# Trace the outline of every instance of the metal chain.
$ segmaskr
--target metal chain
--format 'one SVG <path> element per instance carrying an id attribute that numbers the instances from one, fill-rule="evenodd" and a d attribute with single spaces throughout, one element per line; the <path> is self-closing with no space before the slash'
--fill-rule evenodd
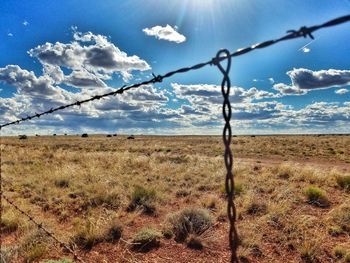
<path id="1" fill-rule="evenodd" d="M 231 85 L 229 74 L 231 66 L 231 58 L 230 53 L 227 49 L 223 49 L 218 52 L 215 59 L 216 60 L 215 64 L 219 69 L 223 75 L 223 79 L 221 85 L 221 89 L 224 100 L 223 103 L 223 115 L 225 122 L 223 130 L 223 140 L 225 148 L 224 154 L 224 158 L 226 170 L 225 188 L 227 197 L 227 212 L 230 226 L 229 227 L 229 244 L 231 251 L 231 263 L 237 263 L 239 262 L 237 254 L 237 250 L 239 242 L 238 234 L 235 223 L 236 221 L 236 209 L 234 201 L 234 186 L 233 163 L 233 156 L 230 147 L 232 136 L 232 131 L 230 123 L 232 112 L 231 106 L 229 98 Z M 226 69 L 224 69 L 220 62 L 222 58 L 226 58 L 227 62 Z"/>
<path id="2" fill-rule="evenodd" d="M 54 233 L 51 232 L 45 228 L 42 224 L 42 223 L 37 222 L 32 216 L 23 210 L 11 200 L 1 192 L 0 195 L 1 193 L 2 198 L 6 201 L 16 210 L 26 217 L 30 221 L 39 229 L 42 230 L 58 244 L 60 245 L 60 247 L 65 249 L 73 255 L 74 259 L 80 262 L 84 263 L 86 261 L 84 261 L 77 255 L 75 251 L 62 241 L 57 238 Z"/>
<path id="3" fill-rule="evenodd" d="M 279 42 L 298 38 L 302 37 L 306 38 L 307 37 L 314 38 L 312 33 L 319 29 L 337 25 L 343 23 L 350 21 L 350 15 L 346 15 L 329 21 L 320 25 L 317 25 L 309 27 L 304 26 L 297 30 L 288 30 L 286 35 L 282 37 L 276 39 L 270 40 L 253 45 L 245 48 L 241 48 L 225 57 L 215 58 L 209 61 L 197 64 L 190 67 L 186 67 L 171 71 L 163 75 L 157 75 L 157 76 L 153 74 L 153 78 L 149 80 L 127 86 L 124 86 L 118 89 L 111 92 L 100 95 L 96 95 L 87 99 L 60 106 L 56 108 L 52 108 L 48 110 L 41 113 L 36 113 L 32 115 L 13 121 L 0 125 L 0 129 L 6 126 L 8 126 L 31 120 L 35 118 L 39 118 L 44 115 L 51 114 L 58 111 L 75 106 L 79 106 L 82 104 L 92 101 L 99 100 L 105 97 L 121 94 L 125 91 L 143 86 L 144 85 L 159 83 L 163 81 L 163 79 L 168 78 L 176 74 L 185 73 L 189 71 L 196 70 L 208 65 L 216 65 L 217 63 L 229 58 L 230 57 L 239 56 L 247 53 L 257 49 L 261 49 L 275 44 Z"/>

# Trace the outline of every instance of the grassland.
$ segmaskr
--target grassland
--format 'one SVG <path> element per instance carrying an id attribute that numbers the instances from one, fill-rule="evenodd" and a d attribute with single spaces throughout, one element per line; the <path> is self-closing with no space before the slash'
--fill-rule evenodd
<path id="1" fill-rule="evenodd" d="M 29 137 L 23 141 L 13 137 L 2 137 L 2 166 L 3 186 L 5 194 L 68 244 L 87 262 L 228 262 L 227 227 L 224 187 L 223 147 L 221 137 L 205 136 L 163 137 L 159 136 L 136 136 L 134 140 L 129 140 L 124 136 L 108 137 L 100 135 L 83 138 L 79 136 L 53 136 Z M 234 172 L 236 177 L 236 202 L 238 214 L 238 226 L 241 242 L 239 252 L 242 262 L 350 262 L 350 136 L 242 136 L 234 137 L 232 146 L 235 158 Z M 70 254 L 56 246 L 53 242 L 4 201 L 1 228 L 2 253 L 6 262 L 72 262 Z"/>

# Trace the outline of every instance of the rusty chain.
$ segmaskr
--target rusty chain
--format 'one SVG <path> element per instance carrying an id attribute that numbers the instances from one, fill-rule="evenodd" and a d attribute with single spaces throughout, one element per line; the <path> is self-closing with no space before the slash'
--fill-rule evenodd
<path id="1" fill-rule="evenodd" d="M 350 15 L 346 15 L 329 21 L 320 25 L 317 25 L 309 27 L 304 26 L 297 30 L 288 30 L 286 35 L 277 39 L 267 41 L 253 45 L 249 47 L 239 49 L 228 56 L 216 58 L 216 57 L 206 62 L 200 63 L 190 67 L 186 67 L 171 71 L 163 75 L 157 75 L 157 76 L 153 74 L 153 78 L 149 80 L 127 86 L 125 85 L 118 89 L 114 91 L 100 95 L 96 95 L 84 100 L 78 101 L 68 104 L 60 106 L 56 108 L 52 108 L 48 110 L 41 113 L 36 113 L 32 115 L 13 121 L 0 125 L 0 129 L 7 126 L 18 124 L 22 122 L 31 120 L 35 118 L 39 118 L 44 115 L 51 114 L 58 111 L 75 106 L 79 106 L 82 104 L 92 101 L 99 100 L 106 97 L 121 94 L 126 91 L 140 87 L 144 85 L 159 83 L 163 81 L 163 79 L 168 78 L 176 74 L 185 73 L 189 71 L 196 70 L 208 65 L 216 65 L 220 62 L 229 58 L 242 55 L 252 51 L 256 49 L 262 49 L 282 41 L 284 41 L 302 37 L 306 38 L 307 37 L 314 38 L 312 33 L 319 29 L 337 25 L 343 23 L 350 21 Z"/>

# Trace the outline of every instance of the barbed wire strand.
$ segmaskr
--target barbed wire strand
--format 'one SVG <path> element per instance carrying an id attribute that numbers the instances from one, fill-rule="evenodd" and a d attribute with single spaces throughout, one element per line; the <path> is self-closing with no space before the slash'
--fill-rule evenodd
<path id="1" fill-rule="evenodd" d="M 1 192 L 1 197 L 11 205 L 12 207 L 23 215 L 37 227 L 38 229 L 43 231 L 50 237 L 58 244 L 59 244 L 61 248 L 63 248 L 73 255 L 74 259 L 75 260 L 79 262 L 84 263 L 85 261 L 81 259 L 71 247 L 56 237 L 56 235 L 52 232 L 51 232 L 43 226 L 43 224 L 36 221 L 33 216 L 32 216 L 26 212 L 17 205 L 15 204 L 13 200 L 10 199 Z"/>
<path id="2" fill-rule="evenodd" d="M 264 42 L 253 45 L 249 47 L 239 49 L 228 56 L 211 58 L 211 60 L 188 67 L 181 68 L 167 73 L 163 75 L 157 75 L 157 76 L 153 74 L 153 78 L 149 80 L 133 84 L 128 86 L 124 86 L 114 91 L 110 92 L 100 95 L 96 95 L 84 100 L 76 101 L 76 102 L 64 105 L 54 108 L 52 108 L 46 111 L 25 117 L 0 125 L 0 129 L 11 125 L 18 124 L 22 122 L 31 120 L 35 118 L 39 118 L 44 115 L 49 114 L 68 108 L 75 106 L 79 106 L 90 101 L 99 100 L 105 97 L 121 94 L 126 91 L 150 84 L 159 83 L 163 81 L 164 79 L 169 78 L 174 75 L 200 69 L 208 65 L 217 65 L 218 63 L 231 57 L 241 56 L 242 55 L 257 49 L 265 48 L 280 42 L 297 38 L 306 37 L 314 38 L 312 34 L 319 29 L 333 26 L 341 24 L 350 21 L 350 15 L 346 15 L 329 21 L 322 24 L 309 27 L 304 26 L 297 30 L 288 30 L 287 35 L 273 40 L 269 40 Z"/>

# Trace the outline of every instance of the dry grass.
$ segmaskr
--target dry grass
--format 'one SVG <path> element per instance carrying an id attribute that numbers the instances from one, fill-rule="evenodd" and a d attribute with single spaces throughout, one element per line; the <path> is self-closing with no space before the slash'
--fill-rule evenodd
<path id="1" fill-rule="evenodd" d="M 5 193 L 65 241 L 78 248 L 78 253 L 89 262 L 115 262 L 116 257 L 122 262 L 165 262 L 176 255 L 178 262 L 216 262 L 219 258 L 228 263 L 226 205 L 226 199 L 223 188 L 224 172 L 222 141 L 220 137 L 136 137 L 132 141 L 123 136 L 112 137 L 92 136 L 85 138 L 78 136 L 39 136 L 20 140 L 16 138 L 2 138 L 3 157 L 2 166 Z M 232 139 L 235 158 L 234 172 L 237 180 L 235 188 L 238 223 L 241 242 L 239 254 L 253 262 L 330 262 L 338 260 L 346 261 L 350 250 L 350 202 L 348 180 L 350 173 L 350 136 L 283 136 L 249 137 L 239 136 Z M 52 241 L 46 243 L 36 235 L 33 239 L 33 227 L 4 201 L 4 211 L 1 223 L 1 235 L 8 262 L 19 262 L 56 259 L 71 257 L 67 252 L 54 248 Z M 149 252 L 142 253 L 145 244 L 155 244 Z M 133 250 L 129 250 L 131 242 L 144 244 Z M 186 234 L 181 243 L 177 231 Z M 320 207 L 314 204 L 320 204 L 327 199 L 327 204 Z M 149 240 L 143 243 L 138 239 Z M 169 229 L 169 217 L 172 224 Z"/>

